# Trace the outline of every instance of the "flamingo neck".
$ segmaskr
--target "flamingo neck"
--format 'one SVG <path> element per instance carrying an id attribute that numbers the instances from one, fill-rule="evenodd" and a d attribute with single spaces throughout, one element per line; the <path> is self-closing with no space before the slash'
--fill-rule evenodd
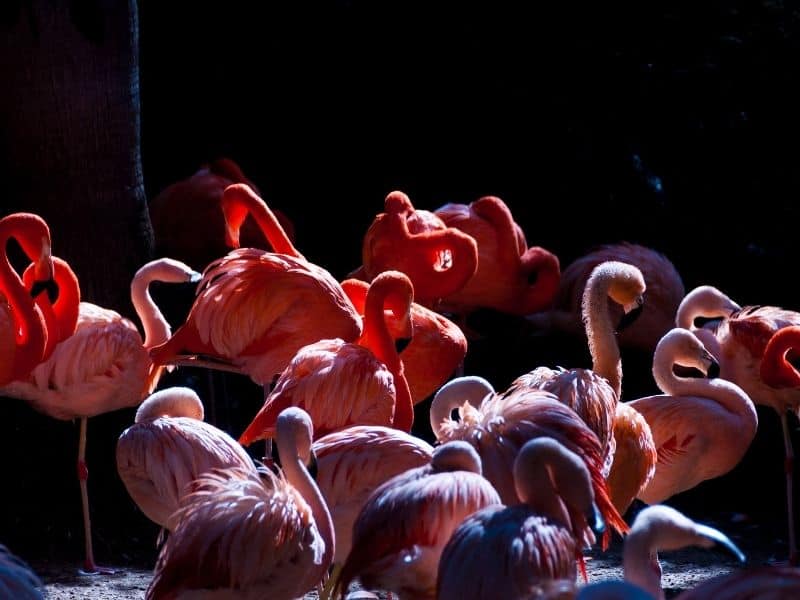
<path id="1" fill-rule="evenodd" d="M 233 233 L 238 237 L 238 233 L 248 214 L 253 217 L 275 253 L 284 254 L 303 259 L 304 258 L 294 246 L 275 215 L 264 201 L 246 184 L 234 184 L 225 189 L 223 193 L 223 205 L 227 205 L 224 209 L 227 222 L 229 218 L 229 211 L 236 213 L 237 217 L 234 221 Z"/>
<path id="2" fill-rule="evenodd" d="M 609 293 L 614 274 L 604 269 L 596 269 L 587 282 L 582 301 L 582 313 L 585 326 L 589 350 L 592 360 L 592 370 L 609 381 L 618 399 L 621 395 L 622 368 L 621 357 L 614 327 L 608 307 Z"/>
<path id="3" fill-rule="evenodd" d="M 131 287 L 131 298 L 135 311 L 141 322 L 144 332 L 144 347 L 148 349 L 165 342 L 171 337 L 171 327 L 161 311 L 151 296 L 149 288 L 151 281 L 161 280 L 154 271 L 143 271 L 132 280 Z"/>
<path id="4" fill-rule="evenodd" d="M 47 328 L 47 340 L 44 353 L 43 360 L 48 358 L 57 344 L 74 334 L 79 317 L 81 296 L 78 278 L 67 262 L 57 257 L 52 257 L 53 263 L 53 277 L 58 289 L 58 297 L 52 305 L 46 293 L 39 294 L 36 299 L 36 304 L 39 308 L 44 318 Z M 27 267 L 23 274 L 23 281 L 26 289 L 30 290 L 35 282 L 35 264 Z"/>
<path id="5" fill-rule="evenodd" d="M 656 552 L 654 548 L 655 541 L 652 534 L 646 531 L 632 531 L 626 536 L 623 552 L 623 569 L 625 580 L 638 586 L 658 600 L 664 600 L 665 597 L 661 582 L 661 571 Z"/>
<path id="6" fill-rule="evenodd" d="M 763 382 L 772 387 L 781 388 L 793 388 L 800 387 L 800 373 L 787 358 L 790 353 L 796 350 L 800 342 L 800 327 L 785 327 L 777 331 L 771 338 L 766 347 L 760 363 L 760 375 Z"/>
<path id="7" fill-rule="evenodd" d="M 477 410 L 486 396 L 494 393 L 494 389 L 488 381 L 480 377 L 474 376 L 465 376 L 450 381 L 440 388 L 433 397 L 429 411 L 429 416 L 431 428 L 437 440 L 441 440 L 443 436 L 442 429 L 445 421 L 451 421 L 453 410 L 462 407 L 466 401 Z"/>
<path id="8" fill-rule="evenodd" d="M 329 509 L 316 483 L 310 476 L 301 459 L 294 436 L 281 435 L 280 431 L 277 437 L 278 450 L 281 457 L 281 467 L 288 481 L 302 496 L 310 508 L 317 528 L 324 542 L 325 547 L 321 562 L 318 566 L 320 574 L 309 573 L 309 578 L 318 581 L 327 570 L 333 559 L 335 551 L 335 542 L 333 522 Z"/>
<path id="9" fill-rule="evenodd" d="M 404 366 L 396 349 L 386 319 L 385 310 L 387 297 L 390 292 L 387 285 L 382 282 L 388 280 L 375 280 L 368 291 L 365 305 L 363 333 L 359 344 L 371 350 L 378 360 L 385 364 L 393 376 L 395 387 L 395 412 L 393 422 L 395 428 L 410 432 L 413 422 L 413 402 L 407 380 L 404 373 Z M 410 319 L 410 309 L 411 299 L 409 298 L 404 314 Z"/>
<path id="10" fill-rule="evenodd" d="M 11 372 L 12 380 L 23 379 L 42 360 L 47 340 L 46 325 L 41 311 L 37 309 L 33 299 L 25 288 L 22 280 L 12 267 L 8 259 L 6 251 L 0 261 L 0 291 L 5 295 L 10 307 L 16 333 L 15 340 L 15 350 Z M 14 230 L 16 220 L 9 217 L 0 220 L 0 247 L 6 249 L 9 238 L 18 239 L 27 232 Z M 20 243 L 30 261 L 37 261 L 42 257 L 33 255 L 27 251 L 32 245 L 28 243 Z M 49 247 L 49 232 L 46 233 Z"/>

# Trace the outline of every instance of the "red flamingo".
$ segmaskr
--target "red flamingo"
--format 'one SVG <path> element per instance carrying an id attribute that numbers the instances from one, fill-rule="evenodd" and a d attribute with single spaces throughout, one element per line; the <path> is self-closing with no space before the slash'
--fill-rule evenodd
<path id="1" fill-rule="evenodd" d="M 265 469 L 259 479 L 237 469 L 215 470 L 202 476 L 193 483 L 174 519 L 178 524 L 160 551 L 153 578 L 145 595 L 148 600 L 179 597 L 260 598 L 298 599 L 319 584 L 328 571 L 335 552 L 334 531 L 330 513 L 318 487 L 306 468 L 312 458 L 313 425 L 308 415 L 298 407 L 290 407 L 279 416 L 277 442 L 282 462 L 282 475 L 277 476 Z"/>
<path id="2" fill-rule="evenodd" d="M 189 264 L 194 268 L 201 269 L 227 252 L 224 235 L 225 225 L 220 205 L 226 187 L 235 183 L 246 183 L 258 194 L 258 188 L 244 174 L 238 164 L 229 158 L 223 157 L 211 161 L 189 177 L 169 185 L 151 200 L 148 205 L 157 251 L 162 256 L 172 257 Z M 268 249 L 269 243 L 260 228 L 254 222 L 245 222 L 242 228 L 242 242 L 245 247 Z M 274 210 L 275 215 L 290 239 L 294 239 L 294 228 L 291 221 L 280 210 Z"/>
<path id="3" fill-rule="evenodd" d="M 238 247 L 240 228 L 248 214 L 254 217 L 276 252 L 269 252 L 252 248 L 234 250 L 207 266 L 197 290 L 195 300 L 185 321 L 167 342 L 151 349 L 154 364 L 202 366 L 246 374 L 259 385 L 268 385 L 287 365 L 300 348 L 322 339 L 340 338 L 345 341 L 354 341 L 361 333 L 361 319 L 340 285 L 327 270 L 305 260 L 292 244 L 273 213 L 262 199 L 247 184 L 234 184 L 225 189 L 222 204 L 227 226 L 226 239 L 230 246 Z"/>
<path id="4" fill-rule="evenodd" d="M 309 413 L 319 436 L 353 425 L 388 425 L 409 432 L 413 421 L 413 404 L 403 370 L 403 366 L 386 323 L 385 310 L 389 309 L 402 324 L 403 337 L 410 337 L 411 320 L 410 311 L 413 295 L 413 288 L 407 276 L 397 271 L 385 271 L 374 279 L 367 294 L 363 333 L 355 344 L 338 338 L 321 340 L 302 347 L 277 379 L 263 406 L 239 438 L 240 443 L 246 446 L 257 440 L 274 437 L 277 417 L 287 406 L 299 406 Z"/>
<path id="5" fill-rule="evenodd" d="M 449 227 L 454 227 L 474 238 L 478 248 L 478 267 L 474 276 L 460 289 L 442 299 L 439 309 L 463 315 L 478 308 L 489 308 L 516 315 L 527 315 L 550 307 L 559 285 L 560 275 L 559 260 L 554 254 L 541 247 L 528 247 L 524 232 L 515 221 L 508 206 L 499 197 L 487 196 L 468 204 L 448 203 L 433 211 Z"/>
<path id="6" fill-rule="evenodd" d="M 204 473 L 216 468 L 237 468 L 256 476 L 255 465 L 243 448 L 227 433 L 203 421 L 204 415 L 203 403 L 194 390 L 184 387 L 170 387 L 151 394 L 136 411 L 135 422 L 120 435 L 116 448 L 117 471 L 131 498 L 149 519 L 171 531 L 177 525 L 169 519 L 180 506 L 180 500 L 188 484 Z"/>
<path id="7" fill-rule="evenodd" d="M 167 259 L 153 261 L 140 268 L 134 276 L 131 287 L 132 302 L 144 326 L 145 336 L 144 341 L 133 322 L 114 311 L 81 300 L 78 279 L 67 263 L 53 256 L 54 277 L 59 290 L 59 297 L 52 306 L 47 299 L 37 298 L 44 310 L 48 323 L 61 334 L 73 331 L 57 343 L 48 357 L 37 365 L 26 378 L 13 381 L 0 389 L 3 394 L 25 400 L 36 410 L 53 418 L 64 420 L 80 419 L 80 432 L 78 452 L 78 470 L 83 510 L 85 545 L 84 573 L 107 573 L 112 571 L 96 566 L 93 553 L 87 484 L 88 472 L 85 460 L 88 417 L 139 404 L 156 386 L 161 370 L 152 364 L 148 354 L 149 345 L 161 342 L 169 335 L 169 325 L 148 293 L 149 282 L 156 280 L 178 283 L 196 281 L 200 275 L 183 263 Z M 77 317 L 77 322 L 72 326 L 65 322 Z"/>
<path id="8" fill-rule="evenodd" d="M 478 251 L 476 242 L 472 237 L 454 228 L 446 226 L 440 218 L 430 211 L 415 210 L 408 196 L 402 192 L 394 191 L 387 195 L 384 205 L 384 212 L 377 215 L 365 234 L 362 246 L 362 266 L 350 276 L 369 281 L 384 270 L 398 270 L 407 274 L 413 283 L 416 299 L 420 303 L 434 308 L 440 299 L 452 294 L 463 287 L 476 272 L 478 265 Z"/>
<path id="9" fill-rule="evenodd" d="M 514 480 L 521 503 L 512 506 L 494 505 L 481 509 L 465 519 L 455 530 L 443 551 L 438 567 L 437 600 L 456 600 L 467 598 L 478 600 L 500 598 L 511 600 L 526 600 L 534 596 L 545 582 L 556 579 L 575 581 L 579 563 L 585 582 L 587 578 L 582 552 L 585 545 L 595 543 L 594 528 L 601 532 L 604 526 L 595 505 L 591 477 L 582 459 L 551 438 L 543 437 L 528 441 L 520 450 L 514 462 Z"/>
<path id="10" fill-rule="evenodd" d="M 405 598 L 435 598 L 437 570 L 442 551 L 454 530 L 467 516 L 484 507 L 501 503 L 495 488 L 481 475 L 481 459 L 469 444 L 458 441 L 438 446 L 434 450 L 430 464 L 407 471 L 390 479 L 376 489 L 366 501 L 353 526 L 352 548 L 346 558 L 334 587 L 335 592 L 346 593 L 351 582 L 358 577 L 365 588 L 386 590 Z"/>
<path id="11" fill-rule="evenodd" d="M 422 402 L 437 390 L 460 366 L 467 352 L 468 342 L 461 328 L 448 318 L 414 301 L 411 306 L 412 336 L 410 341 L 400 354 L 412 399 L 415 404 Z M 364 316 L 367 292 L 370 284 L 358 279 L 352 278 L 342 281 L 342 287 L 359 313 Z M 387 323 L 395 340 L 403 336 L 392 313 L 387 313 Z"/>
<path id="12" fill-rule="evenodd" d="M 11 266 L 6 251 L 9 240 L 14 239 L 34 265 L 36 279 L 42 282 L 52 279 L 51 240 L 49 228 L 43 218 L 31 213 L 14 213 L 0 219 L 0 246 L 3 251 L 3 257 L 0 261 L 0 353 L 0 385 L 26 377 L 44 356 L 48 335 L 44 317 L 18 275 Z"/>

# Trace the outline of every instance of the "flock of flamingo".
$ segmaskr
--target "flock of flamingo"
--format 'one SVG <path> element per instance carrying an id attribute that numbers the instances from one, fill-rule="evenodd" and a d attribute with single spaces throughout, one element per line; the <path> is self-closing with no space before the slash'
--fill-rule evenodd
<path id="1" fill-rule="evenodd" d="M 155 234 L 172 255 L 143 265 L 131 281 L 131 297 L 141 326 L 112 310 L 81 300 L 80 283 L 66 261 L 52 254 L 59 241 L 43 219 L 32 213 L 11 213 L 0 220 L 0 242 L 16 241 L 31 263 L 19 274 L 6 257 L 0 264 L 0 395 L 26 400 L 37 411 L 60 420 L 81 419 L 78 466 L 84 520 L 86 573 L 105 572 L 94 562 L 85 459 L 87 419 L 104 412 L 138 406 L 133 423 L 119 435 L 116 451 L 117 473 L 140 511 L 161 527 L 158 557 L 146 598 L 300 598 L 315 590 L 323 598 L 365 597 L 380 590 L 403 599 L 664 598 L 658 551 L 718 544 L 743 561 L 742 553 L 724 533 L 695 521 L 663 502 L 703 482 L 729 473 L 744 457 L 759 427 L 755 404 L 771 406 L 782 422 L 785 445 L 788 536 L 787 563 L 741 569 L 683 592 L 680 598 L 800 598 L 800 576 L 793 513 L 793 454 L 788 413 L 800 408 L 800 372 L 793 362 L 800 347 L 800 313 L 772 306 L 741 306 L 715 287 L 701 286 L 687 293 L 674 266 L 658 251 L 632 244 L 607 245 L 562 269 L 554 253 L 529 244 L 507 205 L 498 197 L 418 211 L 404 192 L 391 192 L 364 236 L 360 266 L 341 282 L 295 249 L 291 221 L 270 208 L 233 162 L 221 159 L 166 190 L 150 204 Z M 523 317 L 542 330 L 585 335 L 592 364 L 587 366 L 534 365 L 499 392 L 483 375 L 463 373 L 470 335 L 465 317 L 481 307 Z M 190 386 L 158 387 L 164 371 L 185 366 L 231 371 L 264 387 L 264 404 L 238 438 L 204 421 L 204 402 Z M 622 344 L 652 352 L 652 376 L 662 394 L 623 400 Z M 41 583 L 22 561 L 0 546 L 0 597 L 41 598 Z M 152 281 L 197 284 L 186 320 L 173 330 L 149 293 Z M 584 553 L 596 544 L 606 551 L 613 535 L 624 538 L 624 581 L 588 582 Z M 411 433 L 417 404 L 430 401 L 431 441 Z M 180 240 L 198 239 L 197 228 L 214 226 L 205 245 L 181 245 Z M 254 460 L 245 448 L 262 439 L 268 443 L 263 460 Z M 628 522 L 624 518 L 636 498 L 649 505 Z M 208 218 L 186 225 L 176 215 L 197 215 L 199 206 Z"/>

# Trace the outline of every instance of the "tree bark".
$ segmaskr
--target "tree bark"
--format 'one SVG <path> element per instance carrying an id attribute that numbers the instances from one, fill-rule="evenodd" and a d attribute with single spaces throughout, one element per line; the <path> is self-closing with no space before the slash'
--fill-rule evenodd
<path id="1" fill-rule="evenodd" d="M 0 16 L 0 117 L 0 170 L 4 183 L 4 213 L 21 210 L 39 213 L 50 224 L 54 253 L 68 261 L 80 279 L 83 298 L 133 317 L 129 288 L 132 276 L 141 265 L 152 257 L 152 234 L 144 191 L 140 152 L 140 113 L 138 56 L 138 17 L 136 0 L 11 0 Z"/>

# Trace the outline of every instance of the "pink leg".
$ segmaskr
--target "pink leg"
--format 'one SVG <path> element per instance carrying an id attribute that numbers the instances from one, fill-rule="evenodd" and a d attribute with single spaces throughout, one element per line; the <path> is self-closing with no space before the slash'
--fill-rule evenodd
<path id="1" fill-rule="evenodd" d="M 793 480 L 794 457 L 787 417 L 787 413 L 785 410 L 781 415 L 781 421 L 785 446 L 786 497 L 787 497 L 788 516 L 789 556 L 789 564 L 792 566 L 798 566 L 798 555 L 796 541 L 794 521 Z"/>
<path id="2" fill-rule="evenodd" d="M 80 428 L 79 449 L 77 465 L 77 470 L 81 493 L 82 505 L 84 524 L 85 546 L 85 557 L 84 566 L 80 573 L 85 575 L 114 574 L 115 570 L 107 568 L 100 567 L 94 562 L 91 529 L 87 483 L 88 477 L 88 470 L 85 460 L 87 429 L 87 417 L 82 417 L 80 423 Z"/>

